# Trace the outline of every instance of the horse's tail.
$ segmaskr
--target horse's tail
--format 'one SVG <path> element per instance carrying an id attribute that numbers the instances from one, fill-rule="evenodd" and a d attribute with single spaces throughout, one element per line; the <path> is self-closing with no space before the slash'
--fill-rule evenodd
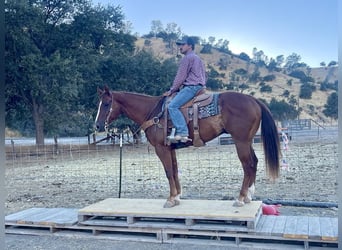
<path id="1" fill-rule="evenodd" d="M 263 146 L 265 155 L 265 162 L 267 173 L 273 180 L 279 176 L 280 162 L 280 141 L 277 127 L 270 111 L 265 104 L 258 100 L 257 101 L 262 111 L 261 126 L 261 137 L 263 142 Z"/>

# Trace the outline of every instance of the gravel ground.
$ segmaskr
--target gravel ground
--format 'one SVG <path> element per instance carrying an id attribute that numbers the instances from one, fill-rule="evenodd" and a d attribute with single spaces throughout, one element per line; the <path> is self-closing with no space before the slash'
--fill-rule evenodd
<path id="1" fill-rule="evenodd" d="M 66 150 L 55 155 L 38 155 L 20 148 L 21 155 L 7 157 L 6 166 L 6 181 L 7 197 L 5 205 L 5 214 L 9 214 L 33 207 L 60 207 L 81 208 L 110 197 L 117 198 L 119 182 L 119 147 L 108 146 L 84 150 L 74 149 Z M 259 159 L 255 199 L 260 200 L 268 199 L 287 200 L 333 203 L 337 203 L 337 143 L 328 143 L 315 142 L 310 144 L 304 143 L 293 143 L 287 151 L 283 151 L 284 158 L 288 164 L 288 168 L 281 168 L 281 176 L 275 183 L 271 183 L 266 176 L 263 166 L 263 156 L 261 145 L 255 144 L 256 153 Z M 178 151 L 178 158 L 180 170 L 180 177 L 183 189 L 183 197 L 187 199 L 235 199 L 239 191 L 242 179 L 242 171 L 233 145 L 221 146 L 213 145 L 200 148 L 182 149 Z M 121 198 L 166 198 L 168 194 L 168 184 L 161 165 L 153 152 L 153 148 L 146 146 L 133 147 L 128 146 L 123 149 L 122 170 L 122 183 Z M 56 237 L 46 236 L 28 236 L 6 235 L 6 249 L 191 249 L 207 249 L 207 247 L 189 244 L 167 244 L 124 242 L 109 240 L 98 240 Z M 281 206 L 280 211 L 281 215 L 300 215 L 337 217 L 338 209 L 334 207 L 324 208 L 289 206 Z M 210 246 L 210 249 L 228 249 L 221 246 Z"/>
<path id="2" fill-rule="evenodd" d="M 226 243 L 224 246 L 222 243 L 200 244 L 186 242 L 161 244 L 161 243 L 140 242 L 124 241 L 103 240 L 99 239 L 95 240 L 93 239 L 81 238 L 83 239 L 45 236 L 26 236 L 6 235 L 6 249 L 11 250 L 62 250 L 115 250 L 182 250 L 237 250 L 246 249 L 250 250 L 254 249 L 267 250 L 281 249 L 285 250 L 294 249 L 304 249 L 302 245 L 294 246 L 274 244 L 256 246 L 255 244 L 243 243 L 242 242 L 238 248 L 234 243 Z M 321 250 L 326 249 L 324 248 L 318 248 Z M 331 248 L 325 248 L 328 249 L 333 249 Z"/>
<path id="3" fill-rule="evenodd" d="M 7 158 L 6 181 L 7 196 L 5 213 L 8 214 L 34 207 L 62 207 L 81 208 L 110 197 L 118 197 L 120 180 L 119 175 L 120 164 L 118 148 L 108 147 L 104 148 L 100 147 L 92 150 L 82 150 L 66 151 L 57 155 L 42 155 L 38 157 L 29 153 L 23 157 Z M 293 144 L 289 150 L 283 153 L 289 168 L 282 168 L 280 178 L 273 183 L 267 178 L 263 164 L 263 152 L 260 144 L 254 145 L 259 160 L 256 184 L 255 200 L 281 200 L 288 201 L 337 203 L 337 143 L 312 143 L 310 144 Z M 243 173 L 233 145 L 212 146 L 182 149 L 178 151 L 178 159 L 180 180 L 183 190 L 183 199 L 223 199 L 234 200 L 238 195 L 243 177 Z M 151 147 L 143 146 L 132 148 L 128 146 L 123 149 L 121 189 L 120 197 L 125 198 L 135 198 L 166 199 L 168 195 L 168 183 L 162 166 Z M 289 209 L 283 208 L 284 213 L 314 213 L 317 209 L 312 208 L 302 209 L 297 207 Z M 336 209 L 319 209 L 319 214 L 333 215 Z"/>

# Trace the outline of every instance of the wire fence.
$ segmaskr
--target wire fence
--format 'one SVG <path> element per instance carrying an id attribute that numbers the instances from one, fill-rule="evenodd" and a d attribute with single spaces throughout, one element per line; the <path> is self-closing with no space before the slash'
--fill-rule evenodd
<path id="1" fill-rule="evenodd" d="M 141 198 L 166 199 L 169 194 L 169 186 L 162 165 L 154 152 L 154 148 L 147 143 L 136 145 L 123 144 L 121 155 L 119 144 L 104 143 L 97 145 L 89 145 L 83 142 L 69 140 L 68 144 L 48 144 L 42 148 L 18 143 L 6 144 L 6 187 L 7 191 L 6 212 L 8 213 L 31 207 L 82 207 L 110 197 L 135 198 Z M 261 143 L 254 143 L 254 149 L 259 160 L 257 175 L 255 199 L 263 200 L 267 199 L 330 202 L 337 202 L 337 181 L 338 159 L 337 128 L 332 128 L 327 132 L 312 136 L 306 130 L 305 135 L 299 133 L 293 134 L 287 148 L 282 150 L 282 160 L 281 175 L 273 184 L 266 175 L 264 164 L 264 155 Z M 189 199 L 234 199 L 238 196 L 243 177 L 243 171 L 233 144 L 221 146 L 218 139 L 209 143 L 204 147 L 191 147 L 177 150 L 177 155 L 180 179 L 183 191 L 182 197 Z M 122 180 L 120 189 L 120 167 L 122 171 Z"/>

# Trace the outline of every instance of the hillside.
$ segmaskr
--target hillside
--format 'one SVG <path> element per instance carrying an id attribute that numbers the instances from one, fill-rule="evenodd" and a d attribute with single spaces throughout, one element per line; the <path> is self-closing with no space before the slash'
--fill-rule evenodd
<path id="1" fill-rule="evenodd" d="M 272 93 L 260 92 L 259 82 L 255 83 L 244 82 L 241 80 L 238 84 L 246 83 L 249 87 L 242 92 L 253 95 L 257 98 L 261 98 L 266 100 L 269 102 L 274 96 L 278 101 L 283 100 L 287 101 L 289 100 L 282 95 L 286 89 L 290 94 L 294 96 L 302 110 L 300 114 L 300 119 L 312 119 L 319 123 L 328 123 L 332 120 L 322 113 L 328 97 L 334 90 L 320 91 L 320 83 L 327 79 L 329 83 L 336 82 L 337 78 L 338 67 L 331 67 L 311 68 L 309 73 L 306 74 L 315 79 L 314 86 L 315 84 L 316 89 L 312 94 L 312 99 L 299 99 L 300 86 L 301 84 L 299 79 L 290 76 L 281 72 L 270 72 L 264 67 L 259 67 L 260 77 L 263 77 L 269 75 L 274 75 L 275 79 L 266 83 L 272 87 Z M 195 51 L 203 60 L 207 64 L 207 70 L 209 65 L 215 68 L 214 69 L 225 76 L 221 80 L 227 84 L 231 81 L 230 77 L 233 72 L 238 69 L 244 69 L 251 75 L 254 71 L 256 66 L 241 59 L 236 55 L 231 55 L 219 52 L 215 49 L 212 49 L 212 54 L 204 54 L 200 53 L 202 46 L 197 44 Z M 166 45 L 161 39 L 157 38 L 148 39 L 148 43 L 145 38 L 139 38 L 136 43 L 137 49 L 145 49 L 152 52 L 157 58 L 164 59 L 176 56 L 177 52 L 177 48 L 175 47 L 171 49 L 166 47 Z M 218 63 L 220 59 L 227 61 L 227 70 L 219 70 Z M 288 84 L 288 80 L 292 80 L 292 85 Z"/>

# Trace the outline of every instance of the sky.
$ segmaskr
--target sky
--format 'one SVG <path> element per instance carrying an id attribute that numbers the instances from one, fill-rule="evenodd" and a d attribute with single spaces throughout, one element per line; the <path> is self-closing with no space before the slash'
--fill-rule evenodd
<path id="1" fill-rule="evenodd" d="M 165 29 L 168 23 L 176 23 L 184 34 L 192 36 L 197 36 L 207 40 L 209 36 L 230 41 L 228 47 L 232 52 L 237 54 L 244 52 L 251 56 L 253 49 L 262 50 L 266 56 L 274 58 L 283 54 L 285 58 L 293 53 L 301 56 L 301 62 L 305 63 L 312 67 L 318 67 L 322 61 L 327 64 L 332 61 L 338 61 L 338 0 L 216 0 L 138 0 L 93 0 L 94 4 L 121 6 L 126 21 L 132 22 L 132 34 L 147 35 L 151 30 L 151 24 L 153 20 L 160 20 Z"/>

